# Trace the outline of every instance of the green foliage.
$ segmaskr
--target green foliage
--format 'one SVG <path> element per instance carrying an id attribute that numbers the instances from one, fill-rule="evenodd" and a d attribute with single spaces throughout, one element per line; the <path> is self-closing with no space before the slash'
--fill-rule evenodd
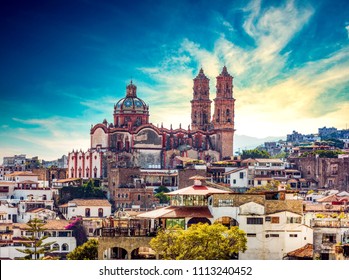
<path id="1" fill-rule="evenodd" d="M 86 231 L 83 225 L 83 222 L 81 218 L 77 218 L 73 220 L 72 220 L 70 224 L 64 228 L 74 231 L 73 232 L 73 237 L 75 237 L 77 241 L 77 246 L 79 246 L 88 241 Z"/>
<path id="2" fill-rule="evenodd" d="M 160 203 L 164 204 L 168 203 L 170 199 L 165 193 L 171 192 L 170 191 L 167 187 L 163 186 L 161 186 L 159 187 L 154 191 L 156 192 L 155 197 L 159 199 L 160 201 Z"/>
<path id="3" fill-rule="evenodd" d="M 299 157 L 304 158 L 309 156 L 313 156 L 317 155 L 321 158 L 338 158 L 339 153 L 340 154 L 343 154 L 343 152 L 339 150 L 317 150 L 315 151 L 309 152 L 305 152 Z"/>
<path id="4" fill-rule="evenodd" d="M 67 203 L 69 201 L 76 198 L 106 198 L 105 194 L 102 189 L 98 186 L 100 184 L 94 180 L 90 179 L 89 181 L 81 186 L 77 187 L 72 186 L 64 187 L 60 190 L 59 201 L 58 203 L 61 204 Z"/>
<path id="5" fill-rule="evenodd" d="M 276 155 L 271 157 L 272 158 L 279 159 L 283 159 L 288 157 L 289 155 L 290 154 L 285 152 L 281 152 L 277 154 Z"/>
<path id="6" fill-rule="evenodd" d="M 242 153 L 241 158 L 243 159 L 254 158 L 252 159 L 261 158 L 270 158 L 270 154 L 266 151 L 264 150 L 260 150 L 256 148 L 257 149 L 248 150 L 244 150 Z"/>
<path id="7" fill-rule="evenodd" d="M 169 229 L 160 229 L 157 236 L 150 241 L 151 248 L 159 254 L 164 260 L 222 260 L 231 259 L 233 255 L 241 251 L 244 252 L 246 249 L 247 239 L 245 233 L 237 227 L 233 227 L 229 229 L 221 224 L 215 224 L 211 225 L 199 223 L 192 225 L 186 230 L 176 227 Z"/>
<path id="8" fill-rule="evenodd" d="M 25 231 L 32 233 L 29 237 L 22 237 L 27 241 L 22 244 L 27 248 L 23 249 L 16 249 L 16 250 L 25 254 L 26 254 L 26 256 L 22 258 L 25 259 L 30 260 L 34 258 L 36 260 L 40 258 L 40 255 L 44 255 L 48 253 L 53 251 L 50 247 L 51 245 L 55 243 L 56 242 L 52 242 L 44 243 L 44 240 L 48 238 L 48 236 L 42 236 L 44 231 L 43 227 L 45 224 L 43 221 L 35 218 L 35 219 L 29 221 L 27 224 L 30 228 Z"/>
<path id="9" fill-rule="evenodd" d="M 98 259 L 98 241 L 95 239 L 91 239 L 86 242 L 80 246 L 77 247 L 71 252 L 67 255 L 67 259 L 70 260 L 94 260 Z"/>
<path id="10" fill-rule="evenodd" d="M 334 138 L 325 138 L 327 139 L 323 139 L 326 141 L 322 141 L 322 145 L 323 144 L 335 147 L 339 149 L 343 149 L 345 144 L 344 141 Z"/>
<path id="11" fill-rule="evenodd" d="M 170 198 L 166 195 L 164 195 L 166 194 L 162 192 L 160 193 L 155 194 L 155 197 L 158 198 L 160 203 L 163 204 L 167 204 L 170 200 Z"/>
<path id="12" fill-rule="evenodd" d="M 251 187 L 247 192 L 248 193 L 264 192 L 267 191 L 277 191 L 279 186 L 280 186 L 281 182 L 277 180 L 273 180 L 269 182 L 266 185 L 260 186 Z M 289 184 L 286 185 L 286 190 L 290 190 L 291 188 Z"/>

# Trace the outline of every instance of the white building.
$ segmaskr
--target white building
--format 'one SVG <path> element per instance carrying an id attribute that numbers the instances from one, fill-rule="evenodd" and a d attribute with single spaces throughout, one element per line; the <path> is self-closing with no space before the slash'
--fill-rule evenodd
<path id="1" fill-rule="evenodd" d="M 83 218 L 98 217 L 100 218 L 105 217 L 109 217 L 111 214 L 111 206 L 110 202 L 106 199 L 74 199 L 63 205 L 59 206 L 59 208 L 65 218 L 69 220 L 75 217 L 81 216 Z"/>
<path id="2" fill-rule="evenodd" d="M 230 186 L 230 187 L 233 191 L 236 190 L 244 190 L 248 189 L 249 185 L 248 180 L 249 182 L 248 173 L 248 169 L 247 167 L 243 167 L 241 168 L 237 168 L 224 173 L 225 178 L 226 176 L 226 181 Z"/>
<path id="3" fill-rule="evenodd" d="M 70 222 L 63 220 L 49 220 L 43 227 L 44 231 L 38 235 L 38 239 L 43 235 L 49 237 L 43 242 L 46 243 L 55 242 L 50 246 L 53 250 L 53 254 L 64 257 L 67 254 L 72 251 L 76 248 L 76 240 L 72 234 L 72 230 L 66 229 Z M 0 243 L 0 258 L 8 258 L 13 259 L 20 258 L 25 256 L 25 254 L 18 251 L 17 249 L 24 249 L 23 243 L 21 242 L 25 241 L 24 237 L 29 237 L 32 233 L 28 230 L 29 228 L 27 224 L 18 223 L 14 224 L 7 224 L 7 231 L 10 232 L 10 238 L 5 244 L 4 242 Z M 40 255 L 39 258 L 44 256 Z"/>
<path id="4" fill-rule="evenodd" d="M 239 253 L 239 259 L 246 260 L 281 260 L 289 252 L 295 250 L 304 246 L 308 243 L 312 243 L 313 236 L 313 232 L 311 228 L 303 224 L 302 219 L 302 215 L 287 211 L 283 211 L 270 214 L 265 214 L 265 206 L 252 202 L 240 206 L 240 211 L 238 219 L 239 224 L 239 228 L 245 231 L 247 236 L 247 250 L 243 253 Z"/>
<path id="5" fill-rule="evenodd" d="M 74 151 L 68 154 L 68 178 L 81 178 L 85 179 L 92 178 L 100 178 L 105 177 L 102 170 L 103 162 L 103 156 L 104 152 L 101 150 L 96 150 L 84 152 L 80 150 L 81 151 Z"/>

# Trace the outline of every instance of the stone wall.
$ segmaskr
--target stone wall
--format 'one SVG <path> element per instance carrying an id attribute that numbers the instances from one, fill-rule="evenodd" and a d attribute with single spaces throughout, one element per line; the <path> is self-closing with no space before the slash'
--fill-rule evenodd
<path id="1" fill-rule="evenodd" d="M 294 158 L 290 159 L 290 162 L 295 164 L 295 168 L 301 171 L 303 178 L 316 181 L 318 188 L 334 188 L 340 190 L 349 190 L 349 158 L 321 158 L 313 156 L 302 158 Z"/>
<path id="2" fill-rule="evenodd" d="M 190 179 L 192 176 L 197 176 L 195 175 L 206 177 L 206 170 L 202 169 L 187 168 L 185 169 L 180 169 L 178 173 L 178 188 L 180 189 L 193 185 L 194 181 Z"/>
<path id="3" fill-rule="evenodd" d="M 265 213 L 270 214 L 279 212 L 284 211 L 288 211 L 299 214 L 303 214 L 303 208 L 301 200 L 266 200 L 264 194 L 214 194 L 213 197 L 213 207 L 219 207 L 219 200 L 233 200 L 233 205 L 238 207 L 246 203 L 253 202 L 263 205 L 265 208 Z"/>
<path id="4" fill-rule="evenodd" d="M 153 237 L 99 237 L 98 240 L 98 260 L 102 260 L 104 259 L 103 255 L 104 251 L 110 248 L 117 247 L 118 247 L 122 248 L 126 250 L 128 255 L 128 258 L 131 259 L 131 255 L 132 251 L 140 247 L 150 247 L 149 243 L 152 238 Z"/>

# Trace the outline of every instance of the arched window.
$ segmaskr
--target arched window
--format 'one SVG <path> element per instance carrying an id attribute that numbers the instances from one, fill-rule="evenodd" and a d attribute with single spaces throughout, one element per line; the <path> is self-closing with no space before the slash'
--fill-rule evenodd
<path id="1" fill-rule="evenodd" d="M 42 200 L 47 200 L 47 196 L 45 194 L 42 196 Z"/>
<path id="2" fill-rule="evenodd" d="M 65 243 L 63 244 L 62 245 L 62 251 L 69 251 L 69 245 Z"/>
<path id="3" fill-rule="evenodd" d="M 55 251 L 59 251 L 60 249 L 60 248 L 59 244 L 56 243 L 52 245 L 52 250 Z"/>
<path id="4" fill-rule="evenodd" d="M 86 208 L 85 211 L 85 217 L 90 217 L 90 208 Z"/>
<path id="5" fill-rule="evenodd" d="M 99 208 L 98 211 L 98 217 L 103 217 L 103 208 Z"/>

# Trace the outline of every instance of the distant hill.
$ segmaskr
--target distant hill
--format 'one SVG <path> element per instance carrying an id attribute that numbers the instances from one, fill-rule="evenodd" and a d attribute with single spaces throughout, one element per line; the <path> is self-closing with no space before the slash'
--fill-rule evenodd
<path id="1" fill-rule="evenodd" d="M 264 144 L 264 142 L 271 142 L 281 140 L 286 140 L 286 136 L 271 136 L 263 138 L 260 138 L 243 135 L 235 135 L 234 138 L 234 153 L 239 151 L 240 148 L 240 151 L 248 149 L 253 149 L 262 144 Z"/>

